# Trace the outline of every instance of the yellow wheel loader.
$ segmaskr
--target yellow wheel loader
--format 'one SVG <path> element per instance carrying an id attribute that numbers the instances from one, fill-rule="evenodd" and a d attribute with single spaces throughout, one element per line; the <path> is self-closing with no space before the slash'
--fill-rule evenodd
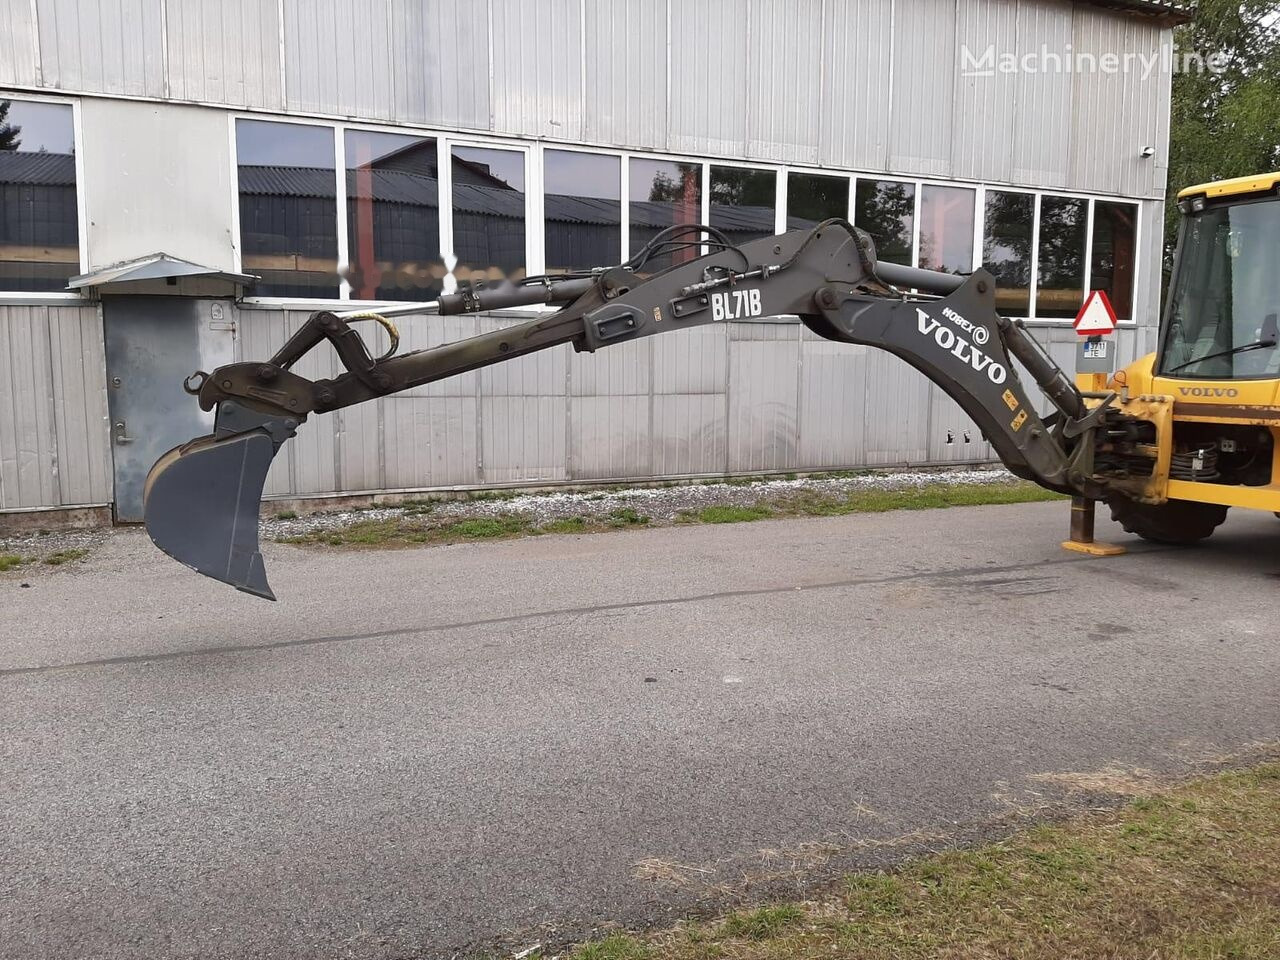
<path id="1" fill-rule="evenodd" d="M 963 277 L 879 262 L 870 237 L 842 219 L 737 245 L 709 226 L 678 225 L 662 232 L 626 263 L 579 273 L 468 287 L 433 304 L 368 313 L 317 312 L 270 358 L 193 374 L 185 384 L 204 410 L 216 410 L 214 432 L 169 451 L 152 467 L 145 493 L 146 529 L 161 549 L 200 573 L 273 600 L 259 551 L 258 520 L 263 485 L 273 458 L 307 418 L 559 345 L 589 352 L 665 331 L 765 316 L 794 315 L 822 338 L 888 349 L 938 384 L 975 421 L 1011 473 L 1074 497 L 1073 527 L 1089 540 L 1093 503 L 1105 501 L 1124 528 L 1154 541 L 1185 544 L 1208 536 L 1233 505 L 1280 512 L 1276 435 L 1280 428 L 1280 353 L 1276 326 L 1280 305 L 1280 174 L 1191 188 L 1181 195 L 1184 222 L 1158 352 L 1111 376 L 1075 383 L 1018 323 L 997 315 L 995 281 L 984 269 Z M 524 323 L 434 348 L 398 355 L 393 313 L 459 314 L 535 304 L 555 308 Z M 298 358 L 327 341 L 346 370 L 332 379 L 311 381 L 291 371 Z M 354 324 L 373 318 L 391 333 L 391 350 L 374 358 Z M 655 259 L 692 251 L 703 255 L 654 272 Z"/>

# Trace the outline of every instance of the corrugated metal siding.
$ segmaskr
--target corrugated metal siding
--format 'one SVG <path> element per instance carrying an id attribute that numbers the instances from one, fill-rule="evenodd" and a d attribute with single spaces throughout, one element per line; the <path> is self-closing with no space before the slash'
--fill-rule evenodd
<path id="1" fill-rule="evenodd" d="M 402 121 L 486 130 L 491 127 L 489 68 L 489 21 L 484 6 L 441 0 L 391 0 L 390 18 L 391 26 L 390 58 L 394 79 L 394 117 Z"/>
<path id="2" fill-rule="evenodd" d="M 11 57 L 0 61 L 0 82 L 39 83 L 63 90 L 178 98 L 378 121 L 394 121 L 739 159 L 754 159 L 1156 197 L 1163 191 L 1168 158 L 1141 160 L 1139 148 L 1167 142 L 1168 78 L 1147 83 L 1138 71 L 1115 76 L 1067 71 L 963 77 L 965 46 L 974 56 L 1028 52 L 1153 54 L 1169 31 L 1136 17 L 1066 0 L 622 0 L 605 4 L 578 0 L 491 0 L 480 6 L 436 0 L 282 0 L 283 19 L 274 0 L 38 0 L 38 52 L 29 5 L 20 0 L 0 0 Z"/>
<path id="3" fill-rule="evenodd" d="M 39 62 L 39 42 L 33 7 L 29 0 L 0 0 L 0 84 L 38 85 L 40 81 Z"/>
<path id="4" fill-rule="evenodd" d="M 395 111 L 393 59 L 386 54 L 392 47 L 391 18 L 387 3 L 364 0 L 284 0 L 285 74 L 286 105 L 289 109 L 374 119 L 391 119 Z"/>
<path id="5" fill-rule="evenodd" d="M 1143 67 L 1136 62 L 1129 72 L 1077 74 L 1075 80 L 1070 181 L 1076 189 L 1146 196 L 1164 184 L 1164 173 L 1157 170 L 1155 160 L 1140 157 L 1141 147 L 1163 145 L 1166 141 L 1158 138 L 1167 126 L 1168 100 L 1163 96 L 1151 97 L 1152 88 L 1163 90 L 1164 84 L 1142 78 Z M 1135 19 L 1121 19 L 1082 6 L 1075 12 L 1074 51 L 1101 54 L 1118 51 L 1138 57 L 1156 58 L 1154 70 L 1158 70 L 1163 30 Z M 1160 149 L 1162 166 L 1167 168 L 1167 155 Z"/>
<path id="6" fill-rule="evenodd" d="M 746 108 L 750 14 L 745 0 L 705 0 L 695 3 L 672 0 L 670 17 L 670 128 L 667 145 L 670 150 L 741 157 L 746 155 Z"/>
<path id="7" fill-rule="evenodd" d="M 579 480 L 660 478 L 733 472 L 806 470 L 990 459 L 990 447 L 950 399 L 904 362 L 882 351 L 820 340 L 795 323 L 765 321 L 686 330 L 585 356 L 560 348 L 342 411 L 312 417 L 274 463 L 265 491 L 268 497 L 365 491 Z M 0 510 L 110 502 L 112 481 L 102 337 L 97 308 L 77 306 L 0 306 L 0 372 L 8 389 L 0 391 Z M 267 356 L 301 325 L 306 312 L 240 308 L 236 359 Z M 462 317 L 403 322 L 404 350 L 430 347 L 498 327 L 511 320 Z M 1059 364 L 1071 370 L 1078 339 L 1068 326 L 1035 330 Z M 295 368 L 312 380 L 339 373 L 333 353 L 315 350 Z M 1147 331 L 1123 331 L 1118 337 L 1121 365 L 1154 348 Z"/>
<path id="8" fill-rule="evenodd" d="M 41 52 L 42 82 L 48 86 L 94 93 L 165 97 L 163 11 L 162 0 L 116 0 L 100 3 L 87 3 L 76 0 L 36 0 Z"/>
<path id="9" fill-rule="evenodd" d="M 166 12 L 166 38 L 168 62 L 169 97 L 265 109 L 283 109 L 279 8 L 277 0 L 164 0 Z"/>
<path id="10" fill-rule="evenodd" d="M 887 169 L 891 121 L 891 92 L 893 88 L 893 28 L 894 0 L 828 0 L 823 13 L 822 81 L 823 93 L 819 154 L 819 161 L 824 164 L 875 171 Z"/>
<path id="11" fill-rule="evenodd" d="M 893 86 L 889 163 L 891 169 L 940 176 L 949 174 L 953 122 L 958 122 L 953 94 L 959 57 L 956 47 L 956 0 L 912 0 L 895 4 Z"/>
<path id="12" fill-rule="evenodd" d="M 112 487 L 102 328 L 96 307 L 64 306 L 0 306 L 0 510 L 108 503 Z"/>
<path id="13" fill-rule="evenodd" d="M 666 0 L 614 0 L 608 3 L 585 4 L 584 54 L 586 77 L 584 93 L 584 135 L 588 140 L 630 147 L 653 147 L 667 142 L 667 93 Z M 627 42 L 619 43 L 617 37 L 625 37 Z"/>
<path id="14" fill-rule="evenodd" d="M 823 0 L 751 0 L 749 12 L 751 31 L 749 36 L 747 118 L 747 154 L 753 158 L 808 164 L 817 163 L 822 98 L 822 59 L 814 54 L 822 48 Z"/>
<path id="15" fill-rule="evenodd" d="M 1066 120 L 1073 115 L 1073 78 L 1067 74 L 1020 74 L 1016 76 L 1016 108 L 1012 153 L 1012 180 L 1017 184 L 1042 187 L 1066 187 L 1069 183 L 1068 176 L 1072 125 Z M 1019 7 L 1016 50 L 1037 51 L 1042 43 L 1050 50 L 1063 51 L 1072 42 L 1074 5 L 1064 0 L 1021 0 Z"/>
<path id="16" fill-rule="evenodd" d="M 583 35 L 582 8 L 579 0 L 492 0 L 494 119 L 495 129 L 533 136 L 546 136 L 574 140 L 583 137 Z"/>
<path id="17" fill-rule="evenodd" d="M 1007 181 L 1013 178 L 1013 140 L 1018 109 L 1016 77 L 997 71 L 990 76 L 964 76 L 981 72 L 972 65 L 974 60 L 981 61 L 987 49 L 1012 50 L 1016 45 L 1020 0 L 960 0 L 957 4 L 957 49 L 954 120 L 951 131 L 952 174 L 958 177 Z"/>

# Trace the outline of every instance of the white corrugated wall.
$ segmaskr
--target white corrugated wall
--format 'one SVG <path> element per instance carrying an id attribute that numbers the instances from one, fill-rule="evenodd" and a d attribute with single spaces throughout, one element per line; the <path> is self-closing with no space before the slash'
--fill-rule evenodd
<path id="1" fill-rule="evenodd" d="M 0 305 L 0 511 L 57 506 L 101 505 L 111 502 L 112 490 L 102 324 L 96 306 Z"/>
<path id="2" fill-rule="evenodd" d="M 701 156 L 1003 183 L 1143 198 L 1138 311 L 1145 327 L 1121 334 L 1123 357 L 1153 349 L 1166 158 L 1140 159 L 1140 147 L 1167 143 L 1168 85 L 1112 76 L 964 77 L 961 50 L 1120 49 L 1150 55 L 1169 34 L 1150 23 L 1070 0 L 492 0 L 474 4 L 431 0 L 0 0 L 0 85 L 77 94 L 191 101 L 206 105 L 443 128 Z M 270 494 L 721 473 L 984 458 L 990 451 L 943 393 L 887 353 L 820 341 L 795 324 L 773 323 L 689 331 L 587 357 L 560 351 L 427 387 L 313 421 L 281 459 L 270 481 Z M 4 306 L 0 398 L 0 509 L 107 501 L 112 493 L 98 311 L 95 306 Z M 113 163 L 138 168 L 136 152 L 102 159 L 100 144 L 86 142 L 90 267 L 183 241 L 195 223 L 208 225 L 207 244 L 171 252 L 228 267 L 234 238 L 226 112 L 185 107 L 168 128 L 160 105 L 83 100 L 85 136 L 136 126 L 143 152 L 162 130 L 203 143 L 198 186 L 156 161 L 148 175 L 110 183 L 100 174 Z M 240 309 L 243 357 L 268 355 L 304 316 L 296 310 Z M 407 350 L 466 336 L 501 321 L 468 319 L 405 323 Z M 1041 328 L 1064 360 L 1074 337 L 1068 330 Z M 330 357 L 305 362 L 302 373 L 334 375 Z M 148 126 L 129 119 L 155 109 Z M 78 379 L 58 368 L 80 364 Z"/>

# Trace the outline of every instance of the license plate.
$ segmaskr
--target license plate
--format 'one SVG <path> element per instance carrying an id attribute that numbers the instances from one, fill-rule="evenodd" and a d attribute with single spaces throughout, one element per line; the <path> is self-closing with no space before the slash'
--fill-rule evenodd
<path id="1" fill-rule="evenodd" d="M 1107 349 L 1108 345 L 1107 341 L 1101 340 L 1096 341 L 1086 341 L 1083 346 L 1083 357 L 1087 359 L 1105 359 L 1107 356 Z"/>

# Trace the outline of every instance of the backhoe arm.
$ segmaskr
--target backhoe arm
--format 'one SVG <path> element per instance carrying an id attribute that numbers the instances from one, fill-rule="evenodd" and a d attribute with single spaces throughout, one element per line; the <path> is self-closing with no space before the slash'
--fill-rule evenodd
<path id="1" fill-rule="evenodd" d="M 768 316 L 795 315 L 822 338 L 888 349 L 938 384 L 977 424 L 1011 472 L 1059 492 L 1094 494 L 1083 459 L 1093 448 L 1080 440 L 1093 427 L 1083 397 L 1022 327 L 995 313 L 995 280 L 983 270 L 965 278 L 877 262 L 870 238 L 839 219 L 812 228 L 733 246 L 711 228 L 693 228 L 704 234 L 711 253 L 651 276 L 643 274 L 645 256 L 674 246 L 691 228 L 679 227 L 624 265 L 570 278 L 535 278 L 520 285 L 473 289 L 440 298 L 439 313 L 475 312 L 535 303 L 560 305 L 555 312 L 490 333 L 412 353 L 372 358 L 352 323 L 367 317 L 318 312 L 267 362 L 233 364 L 187 381 L 204 410 L 217 409 L 215 433 L 173 450 L 155 465 L 147 484 L 146 521 L 153 540 L 168 553 L 205 574 L 261 596 L 271 597 L 257 546 L 258 503 L 273 455 L 311 412 L 327 412 L 563 344 L 590 351 L 671 330 Z M 327 341 L 336 349 L 346 371 L 333 379 L 310 381 L 290 371 L 303 354 Z M 1011 361 L 1016 356 L 1058 412 L 1046 421 L 1039 416 Z M 392 352 L 397 339 L 389 319 L 376 316 L 392 333 Z"/>

